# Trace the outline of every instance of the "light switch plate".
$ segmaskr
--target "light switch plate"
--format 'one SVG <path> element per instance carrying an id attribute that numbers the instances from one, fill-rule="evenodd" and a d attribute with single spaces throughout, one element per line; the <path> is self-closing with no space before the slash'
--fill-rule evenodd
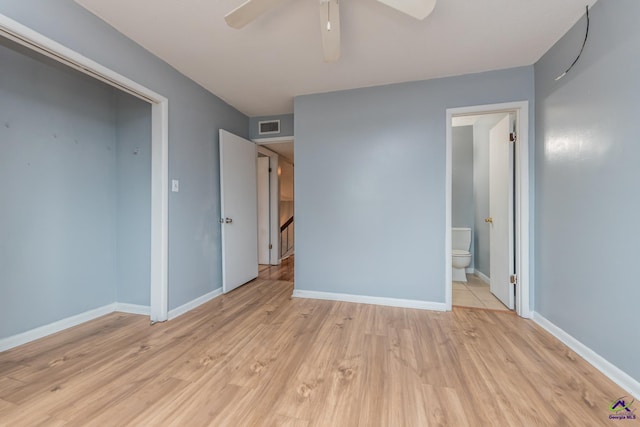
<path id="1" fill-rule="evenodd" d="M 172 179 L 172 192 L 179 192 L 179 180 L 174 179 L 173 181 Z"/>

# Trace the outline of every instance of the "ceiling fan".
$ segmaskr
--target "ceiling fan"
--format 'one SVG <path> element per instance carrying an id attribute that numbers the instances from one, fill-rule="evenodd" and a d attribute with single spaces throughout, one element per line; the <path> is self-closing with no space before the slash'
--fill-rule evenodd
<path id="1" fill-rule="evenodd" d="M 321 32 L 323 54 L 325 62 L 334 62 L 340 58 L 340 33 L 339 0 L 319 0 Z M 228 25 L 239 30 L 263 14 L 287 0 L 248 0 L 226 15 L 225 19 Z M 376 0 L 381 3 L 419 20 L 426 18 L 434 9 L 437 0 Z"/>

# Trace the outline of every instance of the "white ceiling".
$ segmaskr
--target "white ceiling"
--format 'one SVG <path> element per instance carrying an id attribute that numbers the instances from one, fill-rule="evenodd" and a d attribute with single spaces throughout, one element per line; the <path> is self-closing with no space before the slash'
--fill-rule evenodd
<path id="1" fill-rule="evenodd" d="M 342 45 L 342 57 L 337 63 L 323 63 L 320 36 L 319 0 L 289 0 L 239 31 L 226 26 L 223 16 L 245 0 L 75 0 L 80 4 L 144 47 L 248 116 L 293 113 L 293 97 L 299 95 L 464 74 L 533 64 L 585 13 L 585 4 L 594 5 L 595 0 L 438 0 L 434 12 L 423 21 L 417 21 L 374 0 L 343 0 L 340 4 Z M 575 59 L 567 57 L 567 66 Z"/>
<path id="2" fill-rule="evenodd" d="M 265 144 L 259 144 L 275 152 L 293 164 L 294 162 L 294 140 L 287 140 L 287 141 Z"/>
<path id="3" fill-rule="evenodd" d="M 452 118 L 452 127 L 471 126 L 478 124 L 488 126 L 492 126 L 496 124 L 509 113 L 507 111 L 502 113 L 488 113 L 475 115 L 463 116 L 456 116 Z"/>
<path id="4" fill-rule="evenodd" d="M 471 126 L 475 124 L 479 117 L 478 115 L 473 115 L 475 116 L 454 116 L 452 119 L 452 127 L 454 127 Z"/>

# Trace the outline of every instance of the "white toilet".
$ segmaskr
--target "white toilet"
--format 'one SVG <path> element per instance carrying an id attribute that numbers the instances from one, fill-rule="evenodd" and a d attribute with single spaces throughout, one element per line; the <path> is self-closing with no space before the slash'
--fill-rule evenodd
<path id="1" fill-rule="evenodd" d="M 470 247 L 471 241 L 471 228 L 452 228 L 452 281 L 467 282 L 466 273 L 466 268 L 470 265 L 471 259 Z"/>

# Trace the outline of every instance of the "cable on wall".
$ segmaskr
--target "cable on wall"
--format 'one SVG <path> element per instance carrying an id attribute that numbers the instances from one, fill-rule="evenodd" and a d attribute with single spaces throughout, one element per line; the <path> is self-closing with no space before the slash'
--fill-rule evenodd
<path id="1" fill-rule="evenodd" d="M 567 70 L 562 73 L 562 74 L 555 78 L 555 81 L 557 81 L 564 77 L 574 66 L 578 61 L 580 58 L 582 54 L 588 38 L 589 32 L 590 17 L 589 16 L 589 7 L 587 4 L 586 9 L 586 17 L 587 23 L 585 37 L 582 46 L 578 55 L 571 65 L 569 66 Z"/>

